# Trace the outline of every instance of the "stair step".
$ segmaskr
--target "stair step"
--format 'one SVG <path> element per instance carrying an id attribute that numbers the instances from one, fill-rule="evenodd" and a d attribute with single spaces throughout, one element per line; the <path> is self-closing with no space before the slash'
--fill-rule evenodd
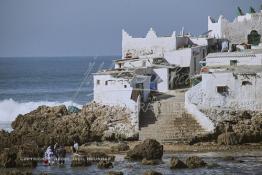
<path id="1" fill-rule="evenodd" d="M 206 134 L 206 132 L 192 115 L 187 113 L 184 108 L 185 94 L 183 93 L 174 94 L 170 92 L 175 96 L 170 98 L 153 103 L 152 106 L 154 110 L 147 112 L 142 113 L 143 118 L 141 118 L 140 126 L 141 126 L 139 134 L 139 139 L 142 140 L 149 138 L 155 139 L 161 142 L 184 143 L 189 143 L 192 138 L 198 135 Z"/>

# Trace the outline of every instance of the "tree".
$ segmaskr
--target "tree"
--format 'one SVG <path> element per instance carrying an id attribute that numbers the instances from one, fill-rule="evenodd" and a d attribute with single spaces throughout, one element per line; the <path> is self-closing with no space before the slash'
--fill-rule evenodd
<path id="1" fill-rule="evenodd" d="M 250 13 L 256 13 L 255 9 L 252 7 L 250 7 Z"/>
<path id="2" fill-rule="evenodd" d="M 244 14 L 239 6 L 237 8 L 238 12 L 238 16 L 243 16 Z"/>

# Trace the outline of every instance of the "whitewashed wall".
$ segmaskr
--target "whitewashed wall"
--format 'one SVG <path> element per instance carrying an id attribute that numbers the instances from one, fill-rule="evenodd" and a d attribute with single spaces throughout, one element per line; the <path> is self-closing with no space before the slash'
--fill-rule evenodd
<path id="1" fill-rule="evenodd" d="M 197 108 L 197 105 L 193 104 L 191 101 L 190 95 L 192 92 L 190 91 L 194 91 L 194 88 L 198 88 L 199 85 L 195 86 L 197 87 L 194 87 L 185 93 L 185 108 L 188 113 L 192 115 L 205 130 L 205 131 L 213 133 L 215 128 L 214 125 L 214 123 L 203 113 Z"/>
<path id="2" fill-rule="evenodd" d="M 132 111 L 133 112 L 135 112 L 137 108 L 137 103 L 132 100 L 131 101 L 131 96 L 133 88 L 131 84 L 130 83 L 131 80 L 126 79 L 122 78 L 115 78 L 110 75 L 99 74 L 95 74 L 94 77 L 94 100 L 98 103 L 104 104 L 106 105 L 119 106 L 126 107 Z M 143 78 L 144 83 L 143 84 L 145 90 L 144 93 L 144 99 L 147 100 L 150 92 L 150 77 L 145 77 L 147 78 Z M 98 85 L 96 80 L 100 80 L 100 84 Z M 107 86 L 105 83 L 107 80 Z"/>
<path id="3" fill-rule="evenodd" d="M 207 46 L 208 44 L 208 38 L 206 37 L 190 37 L 190 40 L 195 44 L 201 46 Z"/>
<path id="4" fill-rule="evenodd" d="M 158 76 L 158 81 L 157 88 L 159 92 L 167 92 L 169 88 L 169 84 L 168 86 L 169 81 L 168 78 L 169 78 L 168 73 L 168 69 L 166 68 L 157 68 L 159 69 L 154 69 L 154 71 Z"/>
<path id="5" fill-rule="evenodd" d="M 237 109 L 256 110 L 261 110 L 262 104 L 262 73 L 258 73 L 258 76 L 250 75 L 234 75 L 230 72 L 220 72 L 218 73 L 206 74 L 202 74 L 202 81 L 200 84 L 200 88 L 192 90 L 190 96 L 190 101 L 194 104 L 198 105 L 201 108 L 220 107 Z M 217 90 L 217 86 L 228 86 L 228 95 L 225 96 L 218 93 Z M 248 85 L 242 85 L 242 81 L 248 81 L 252 84 Z"/>
<path id="6" fill-rule="evenodd" d="M 176 51 L 165 52 L 164 55 L 165 59 L 171 64 L 172 64 L 183 67 L 189 67 L 191 62 L 192 57 L 192 53 L 191 48 L 184 48 L 186 49 L 174 50 Z"/>
<path id="7" fill-rule="evenodd" d="M 196 46 L 198 47 L 186 48 L 177 50 L 170 52 L 168 52 L 164 53 L 164 56 L 167 61 L 171 64 L 173 64 L 180 67 L 190 67 L 190 74 L 193 75 L 196 73 L 199 73 L 201 67 L 199 63 L 205 56 L 204 54 L 208 53 L 207 52 L 207 47 L 205 46 Z M 195 63 L 196 65 L 196 66 L 194 65 Z"/>
<path id="8" fill-rule="evenodd" d="M 175 50 L 176 48 L 176 36 L 166 37 L 157 37 L 156 33 L 151 28 L 145 38 L 134 38 L 124 31 L 122 33 L 122 57 L 124 58 L 127 53 L 131 53 L 133 58 L 135 58 L 144 55 L 149 55 L 159 53 L 163 53 L 164 51 Z"/>
<path id="9" fill-rule="evenodd" d="M 240 56 L 242 57 L 234 56 L 230 56 L 230 54 L 229 52 L 227 57 L 227 53 L 224 53 L 222 54 L 226 56 L 220 57 L 222 56 L 207 57 L 206 60 L 206 66 L 230 66 L 230 60 L 237 60 L 237 65 L 261 65 L 262 63 L 262 55 L 260 54 L 254 55 L 256 54 L 247 54 L 247 56 Z"/>
<path id="10" fill-rule="evenodd" d="M 134 112 L 136 108 L 136 103 L 132 100 L 130 99 L 132 91 L 133 88 L 130 85 L 128 80 L 124 79 L 118 79 L 114 78 L 110 75 L 94 75 L 94 101 L 98 102 L 99 103 L 107 105 L 126 107 L 130 109 L 130 110 Z M 100 85 L 97 85 L 97 80 L 100 80 Z M 108 81 L 108 85 L 104 85 L 106 81 Z M 124 85 L 128 86 L 125 89 Z M 112 81 L 109 80 L 114 80 Z"/>
<path id="11" fill-rule="evenodd" d="M 238 16 L 232 23 L 227 20 L 222 16 L 220 16 L 218 22 L 212 22 L 209 16 L 208 19 L 208 30 L 213 30 L 209 34 L 210 37 L 222 38 L 226 38 L 233 43 L 239 43 L 239 44 L 243 43 L 247 43 L 247 39 L 248 33 L 249 35 L 252 30 L 257 30 L 260 35 L 262 35 L 262 12 L 257 12 L 259 13 L 251 14 L 247 14 L 243 16 Z"/>

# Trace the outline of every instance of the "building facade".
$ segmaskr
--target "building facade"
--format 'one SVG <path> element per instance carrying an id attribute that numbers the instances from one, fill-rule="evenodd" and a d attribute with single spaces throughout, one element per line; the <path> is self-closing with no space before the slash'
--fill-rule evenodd
<path id="1" fill-rule="evenodd" d="M 250 35 L 251 36 L 255 36 L 251 38 L 257 38 L 261 39 L 262 31 L 262 11 L 256 13 L 252 13 L 242 14 L 236 17 L 233 22 L 231 22 L 221 15 L 217 21 L 212 18 L 209 15 L 208 20 L 208 25 L 209 37 L 221 38 L 225 38 L 229 40 L 231 43 L 238 44 L 244 43 L 255 44 L 257 45 L 257 42 L 252 42 L 254 41 L 248 39 Z"/>

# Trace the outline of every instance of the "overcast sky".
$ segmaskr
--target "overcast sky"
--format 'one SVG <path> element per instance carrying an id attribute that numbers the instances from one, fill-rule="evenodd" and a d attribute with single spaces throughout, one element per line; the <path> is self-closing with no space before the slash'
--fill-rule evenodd
<path id="1" fill-rule="evenodd" d="M 236 16 L 236 7 L 239 6 L 246 12 L 251 5 L 257 10 L 261 7 L 262 0 L 0 0 L 0 57 L 11 56 L 78 56 L 121 55 L 121 30 L 124 29 L 133 36 L 141 37 L 145 35 L 150 27 L 153 27 L 159 35 L 169 35 L 175 30 L 178 32 L 184 26 L 186 32 L 190 32 L 194 34 L 201 34 L 207 31 L 207 15 L 217 18 L 221 14 L 231 20 Z"/>

